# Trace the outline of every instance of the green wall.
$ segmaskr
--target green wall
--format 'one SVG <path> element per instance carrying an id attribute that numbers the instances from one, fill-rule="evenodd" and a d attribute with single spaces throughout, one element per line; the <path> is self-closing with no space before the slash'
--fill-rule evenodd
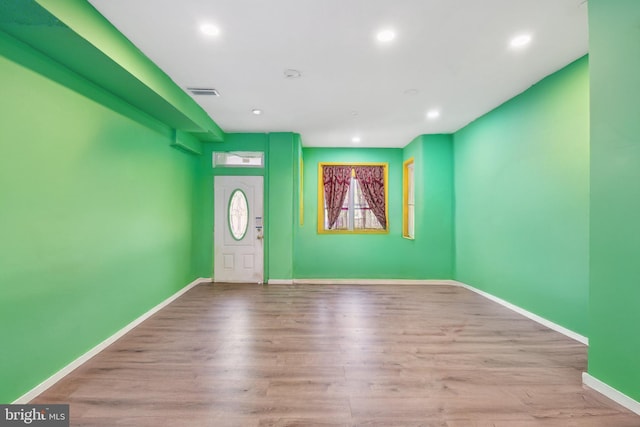
<path id="1" fill-rule="evenodd" d="M 289 280 L 293 278 L 293 231 L 296 224 L 296 184 L 297 144 L 300 137 L 291 133 L 275 133 L 269 135 L 269 162 L 268 166 L 269 184 L 269 216 L 268 229 L 269 279 L 279 279 Z"/>
<path id="2" fill-rule="evenodd" d="M 455 133 L 454 142 L 456 210 L 456 279 L 501 298 L 583 335 L 588 334 L 589 268 L 589 90 L 588 60 L 584 57 L 543 80 L 528 90 Z"/>
<path id="3" fill-rule="evenodd" d="M 417 269 L 416 276 L 425 279 L 453 279 L 454 251 L 454 204 L 453 181 L 453 135 L 423 135 L 416 138 L 403 149 L 403 160 L 414 158 L 415 206 L 415 240 L 404 239 L 404 256 Z"/>
<path id="4" fill-rule="evenodd" d="M 11 38 L 0 32 L 0 206 L 0 336 L 0 403 L 11 402 L 196 278 L 191 264 L 193 197 L 196 157 L 170 147 L 173 131 Z M 56 76 L 116 107 L 117 112 L 53 80 L 48 76 Z"/>
<path id="5" fill-rule="evenodd" d="M 302 148 L 299 135 L 292 133 L 272 133 L 268 134 L 227 134 L 224 144 L 205 144 L 196 192 L 199 203 L 198 230 L 195 235 L 196 247 L 194 251 L 198 276 L 211 277 L 213 267 L 213 177 L 218 174 L 225 175 L 259 174 L 265 176 L 265 278 L 273 280 L 290 280 L 296 278 L 355 278 L 452 279 L 453 256 L 452 136 L 440 135 L 418 137 L 407 149 L 328 149 Z M 389 213 L 391 228 L 389 235 L 317 235 L 317 167 L 319 161 L 389 162 Z M 416 240 L 408 240 L 401 237 L 402 164 L 403 156 L 416 156 L 416 168 L 426 182 L 416 184 L 425 190 L 424 205 L 418 204 L 417 209 L 419 216 Z M 265 152 L 266 169 L 211 168 L 211 152 L 217 150 L 227 151 L 240 150 Z M 350 255 L 341 263 L 328 266 L 321 260 L 330 259 L 335 250 L 335 241 L 346 242 Z M 300 164 L 304 158 L 304 225 L 300 225 L 299 209 L 300 185 Z"/>
<path id="6" fill-rule="evenodd" d="M 404 157 L 403 149 L 349 148 L 303 148 L 304 168 L 304 225 L 300 227 L 296 234 L 294 261 L 294 277 L 300 279 L 308 278 L 369 279 L 450 279 L 452 262 L 451 221 L 444 218 L 447 212 L 451 213 L 451 193 L 442 196 L 443 211 L 434 218 L 424 217 L 422 225 L 429 223 L 421 230 L 415 241 L 402 238 L 402 169 Z M 318 166 L 319 162 L 388 162 L 388 192 L 389 234 L 317 234 L 317 221 Z M 439 181 L 429 183 L 430 189 L 440 185 L 444 194 L 451 186 L 451 149 L 446 137 L 440 139 L 436 138 L 426 151 L 425 163 L 438 168 L 431 176 Z M 449 228 L 446 232 L 440 233 L 434 230 L 443 224 Z M 428 252 L 421 253 L 416 250 L 416 243 L 420 249 L 430 245 Z"/>
<path id="7" fill-rule="evenodd" d="M 640 223 L 638 213 L 640 209 L 640 111 L 638 107 L 640 98 L 640 3 L 636 0 L 589 0 L 591 99 L 591 197 L 590 322 L 589 373 L 640 402 L 640 334 L 637 329 L 640 322 Z"/>

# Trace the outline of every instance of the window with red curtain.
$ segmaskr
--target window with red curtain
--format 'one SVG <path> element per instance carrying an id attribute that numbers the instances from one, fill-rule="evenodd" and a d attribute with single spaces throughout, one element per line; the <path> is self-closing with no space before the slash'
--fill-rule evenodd
<path id="1" fill-rule="evenodd" d="M 386 199 L 385 176 L 383 166 L 354 166 L 355 177 L 368 206 L 375 216 L 382 228 L 386 229 L 387 220 L 386 215 Z"/>
<path id="2" fill-rule="evenodd" d="M 318 232 L 323 233 L 337 232 L 342 233 L 386 233 L 388 225 L 387 212 L 387 196 L 386 192 L 387 168 L 387 163 L 373 164 L 327 164 L 319 163 Z"/>
<path id="3" fill-rule="evenodd" d="M 332 165 L 323 167 L 322 179 L 324 190 L 324 209 L 326 213 L 325 222 L 327 229 L 335 229 L 336 223 L 341 214 L 342 208 L 350 187 L 351 182 L 352 170 L 351 166 Z"/>

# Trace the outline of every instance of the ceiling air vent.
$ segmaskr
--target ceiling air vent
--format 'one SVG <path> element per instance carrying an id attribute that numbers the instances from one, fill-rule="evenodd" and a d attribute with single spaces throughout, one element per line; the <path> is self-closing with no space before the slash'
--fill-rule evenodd
<path id="1" fill-rule="evenodd" d="M 194 95 L 218 96 L 220 96 L 220 94 L 216 89 L 212 88 L 189 87 L 188 87 L 187 90 L 190 92 Z"/>

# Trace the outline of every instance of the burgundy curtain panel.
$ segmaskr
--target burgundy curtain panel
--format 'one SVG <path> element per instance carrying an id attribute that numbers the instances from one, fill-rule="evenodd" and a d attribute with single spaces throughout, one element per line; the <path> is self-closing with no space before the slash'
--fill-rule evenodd
<path id="1" fill-rule="evenodd" d="M 384 166 L 354 166 L 355 174 L 369 207 L 374 214 L 381 225 L 385 229 L 387 228 L 386 209 L 384 179 Z"/>
<path id="2" fill-rule="evenodd" d="M 323 166 L 323 182 L 324 186 L 325 202 L 327 210 L 328 228 L 332 229 L 335 225 L 340 213 L 349 188 L 352 168 L 351 166 Z"/>

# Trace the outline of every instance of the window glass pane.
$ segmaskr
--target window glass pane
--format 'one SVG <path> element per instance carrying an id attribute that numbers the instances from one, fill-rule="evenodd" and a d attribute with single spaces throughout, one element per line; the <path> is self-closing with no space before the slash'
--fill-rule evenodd
<path id="1" fill-rule="evenodd" d="M 415 211 L 414 205 L 409 205 L 408 210 L 408 237 L 414 238 L 414 209 Z"/>
<path id="2" fill-rule="evenodd" d="M 415 193 L 414 170 L 414 164 L 413 159 L 405 161 L 404 165 L 403 200 L 403 236 L 409 238 L 414 238 L 415 216 Z"/>
<path id="3" fill-rule="evenodd" d="M 264 161 L 264 152 L 213 152 L 213 167 L 256 167 L 260 168 L 263 167 Z"/>
<path id="4" fill-rule="evenodd" d="M 237 189 L 231 195 L 228 208 L 228 212 L 229 228 L 232 235 L 235 240 L 242 240 L 246 233 L 248 226 L 248 219 L 249 215 L 247 199 L 245 195 L 241 190 Z"/>
<path id="5" fill-rule="evenodd" d="M 332 230 L 348 230 L 349 228 L 348 220 L 349 202 L 349 197 L 347 196 L 344 202 L 337 220 Z M 328 216 L 328 212 L 326 208 L 326 200 L 325 198 L 324 219 L 324 228 L 329 231 Z"/>
<path id="6" fill-rule="evenodd" d="M 415 210 L 415 196 L 414 173 L 414 164 L 412 163 L 408 165 L 408 229 L 408 233 L 409 237 L 414 237 L 414 232 L 415 220 L 414 216 Z"/>

